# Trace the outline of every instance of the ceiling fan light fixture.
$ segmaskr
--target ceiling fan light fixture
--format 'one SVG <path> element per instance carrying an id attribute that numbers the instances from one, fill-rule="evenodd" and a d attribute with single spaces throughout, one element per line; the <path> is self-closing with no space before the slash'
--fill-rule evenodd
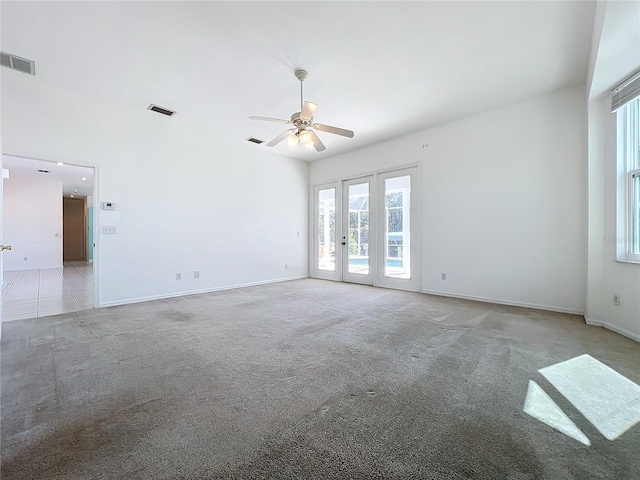
<path id="1" fill-rule="evenodd" d="M 302 130 L 304 131 L 300 132 L 299 137 L 300 141 L 304 144 L 309 144 L 307 143 L 312 142 L 312 140 L 311 136 L 309 132 Z"/>
<path id="2" fill-rule="evenodd" d="M 294 134 L 296 135 L 291 135 L 288 140 L 288 144 L 292 147 L 294 147 L 298 145 L 298 134 Z"/>
<path id="3" fill-rule="evenodd" d="M 313 141 L 308 142 L 310 143 L 303 144 L 305 149 L 315 149 Z"/>

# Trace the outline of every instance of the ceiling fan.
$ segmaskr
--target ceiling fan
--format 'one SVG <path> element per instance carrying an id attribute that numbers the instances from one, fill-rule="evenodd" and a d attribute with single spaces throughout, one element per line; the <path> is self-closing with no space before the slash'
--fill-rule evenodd
<path id="1" fill-rule="evenodd" d="M 315 103 L 307 101 L 303 101 L 303 95 L 302 82 L 307 78 L 308 72 L 304 70 L 296 70 L 295 75 L 300 82 L 300 95 L 301 111 L 293 114 L 289 120 L 257 116 L 250 116 L 249 119 L 275 122 L 294 125 L 293 127 L 279 135 L 266 145 L 271 148 L 288 138 L 291 146 L 301 145 L 307 148 L 315 148 L 316 151 L 320 152 L 326 149 L 325 145 L 321 142 L 314 130 L 335 134 L 350 138 L 354 137 L 354 132 L 349 130 L 317 123 L 313 123 L 313 115 L 318 107 Z"/>

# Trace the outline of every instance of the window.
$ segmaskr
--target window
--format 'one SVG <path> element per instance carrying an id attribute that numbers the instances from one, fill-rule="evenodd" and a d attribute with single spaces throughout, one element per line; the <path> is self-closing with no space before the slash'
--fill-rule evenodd
<path id="1" fill-rule="evenodd" d="M 640 97 L 636 97 L 617 110 L 618 154 L 618 165 L 619 179 L 618 184 L 619 208 L 618 212 L 619 238 L 624 240 L 618 242 L 618 261 L 640 262 Z"/>

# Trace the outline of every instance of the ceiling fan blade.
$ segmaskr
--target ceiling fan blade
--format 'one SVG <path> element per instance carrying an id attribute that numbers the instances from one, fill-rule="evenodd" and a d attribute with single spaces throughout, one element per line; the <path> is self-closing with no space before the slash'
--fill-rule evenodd
<path id="1" fill-rule="evenodd" d="M 250 116 L 249 119 L 255 120 L 268 121 L 273 122 L 284 123 L 286 124 L 291 123 L 290 120 L 278 119 L 270 117 L 252 116 Z"/>
<path id="2" fill-rule="evenodd" d="M 276 145 L 293 134 L 297 129 L 296 128 L 292 128 L 292 129 L 287 130 L 275 138 L 270 142 L 266 145 L 269 147 L 272 147 Z"/>
<path id="3" fill-rule="evenodd" d="M 321 142 L 318 136 L 311 130 L 306 130 L 310 135 L 313 142 L 313 145 L 316 150 L 316 151 L 320 152 L 325 150 L 326 149 L 325 145 Z"/>
<path id="4" fill-rule="evenodd" d="M 331 126 L 319 124 L 314 124 L 312 127 L 320 131 L 339 135 L 350 138 L 353 138 L 355 132 L 348 130 Z"/>
<path id="5" fill-rule="evenodd" d="M 318 105 L 312 102 L 305 101 L 302 110 L 300 114 L 300 118 L 306 121 L 310 120 L 313 116 L 318 107 Z"/>

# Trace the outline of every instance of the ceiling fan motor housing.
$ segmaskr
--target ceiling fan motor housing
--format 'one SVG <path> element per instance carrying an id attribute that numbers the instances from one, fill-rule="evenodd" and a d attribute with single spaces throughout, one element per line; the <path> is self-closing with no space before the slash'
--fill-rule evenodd
<path id="1" fill-rule="evenodd" d="M 292 124 L 300 129 L 303 129 L 312 125 L 313 117 L 308 120 L 303 120 L 305 119 L 300 118 L 301 112 L 297 112 L 292 115 L 291 116 L 291 122 Z"/>

